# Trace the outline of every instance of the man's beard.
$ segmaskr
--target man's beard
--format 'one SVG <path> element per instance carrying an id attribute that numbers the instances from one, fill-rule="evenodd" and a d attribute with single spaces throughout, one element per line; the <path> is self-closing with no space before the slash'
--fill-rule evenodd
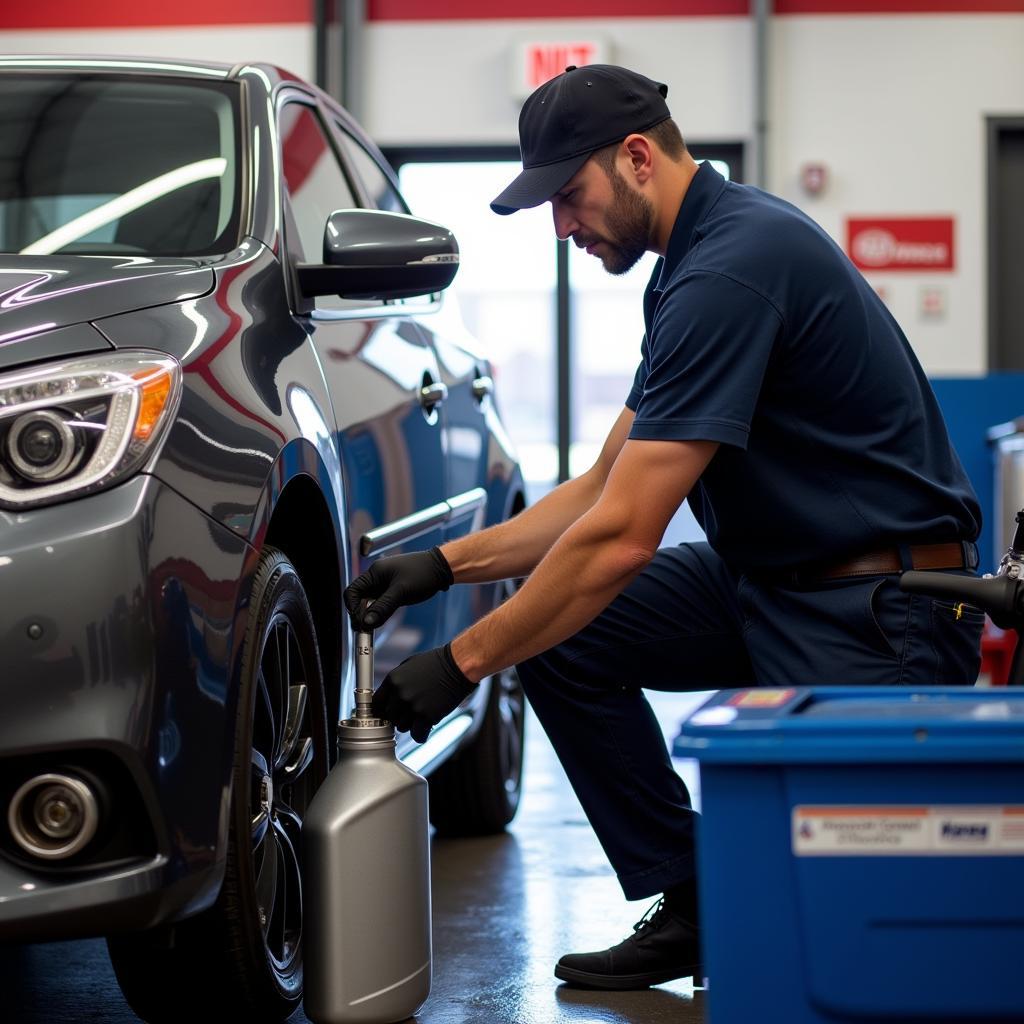
<path id="1" fill-rule="evenodd" d="M 653 219 L 653 206 L 646 197 L 630 188 L 625 179 L 613 165 L 608 172 L 614 197 L 605 217 L 610 239 L 597 239 L 604 243 L 607 254 L 599 256 L 604 268 L 611 275 L 622 275 L 629 271 L 648 250 Z"/>

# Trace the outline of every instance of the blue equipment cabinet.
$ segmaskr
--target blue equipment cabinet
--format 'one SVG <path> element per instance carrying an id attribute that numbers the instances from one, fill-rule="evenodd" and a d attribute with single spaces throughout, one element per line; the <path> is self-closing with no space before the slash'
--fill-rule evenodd
<path id="1" fill-rule="evenodd" d="M 1024 1021 L 1024 690 L 980 690 L 975 688 L 797 687 L 721 691 L 683 723 L 673 754 L 700 761 L 703 816 L 697 836 L 710 1024 L 839 1024 L 845 1022 Z"/>

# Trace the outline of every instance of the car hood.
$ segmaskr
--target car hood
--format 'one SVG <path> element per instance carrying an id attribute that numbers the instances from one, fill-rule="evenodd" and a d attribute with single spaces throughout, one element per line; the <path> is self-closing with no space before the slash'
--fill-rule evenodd
<path id="1" fill-rule="evenodd" d="M 214 271 L 191 259 L 90 256 L 0 256 L 0 348 L 7 363 L 24 361 L 39 357 L 33 351 L 45 333 L 122 313 L 200 297 L 211 290 L 215 281 Z"/>

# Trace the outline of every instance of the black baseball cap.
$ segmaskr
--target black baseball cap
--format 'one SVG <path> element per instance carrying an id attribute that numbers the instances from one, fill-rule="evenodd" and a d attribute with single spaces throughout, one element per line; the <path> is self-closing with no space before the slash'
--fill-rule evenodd
<path id="1" fill-rule="evenodd" d="M 493 212 L 504 215 L 545 202 L 569 181 L 594 151 L 623 139 L 629 134 L 647 131 L 671 116 L 665 101 L 667 86 L 628 69 L 616 66 L 595 64 L 582 67 L 569 66 L 564 73 L 542 85 L 526 101 L 518 119 L 523 172 L 490 204 Z"/>

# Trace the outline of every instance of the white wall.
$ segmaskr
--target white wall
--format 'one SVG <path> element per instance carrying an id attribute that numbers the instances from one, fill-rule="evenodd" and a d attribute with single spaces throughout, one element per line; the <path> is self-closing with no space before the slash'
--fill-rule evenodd
<path id="1" fill-rule="evenodd" d="M 1024 114 L 1024 15 L 829 16 L 774 17 L 770 35 L 768 188 L 803 207 L 844 245 L 847 216 L 954 216 L 957 268 L 952 272 L 871 274 L 931 374 L 970 375 L 986 371 L 986 114 Z M 753 32 L 749 18 L 376 22 L 367 27 L 368 88 L 363 123 L 383 143 L 515 143 L 518 108 L 511 98 L 509 64 L 518 39 L 545 40 L 604 37 L 614 48 L 612 59 L 669 83 L 669 106 L 690 142 L 753 139 Z M 799 169 L 806 161 L 826 164 L 830 182 L 821 197 L 807 196 L 799 187 Z M 921 312 L 921 291 L 936 286 L 945 292 L 946 312 L 937 318 Z"/>
<path id="2" fill-rule="evenodd" d="M 771 35 L 770 128 L 770 189 L 800 205 L 842 242 L 845 216 L 854 215 L 954 215 L 956 266 L 954 273 L 874 273 L 868 276 L 886 290 L 886 299 L 930 373 L 971 374 L 986 371 L 987 214 L 985 117 L 996 114 L 1024 114 L 1024 16 L 878 17 L 778 17 Z M 804 162 L 824 162 L 831 179 L 821 198 L 808 198 L 798 186 L 799 169 Z M 921 289 L 932 284 L 947 289 L 946 318 L 931 320 L 920 311 Z"/>
<path id="3" fill-rule="evenodd" d="M 371 134 L 384 143 L 517 143 L 518 104 L 511 98 L 511 63 L 517 40 L 547 41 L 604 38 L 613 45 L 611 61 L 635 68 L 669 85 L 668 101 L 685 133 L 709 139 L 734 139 L 749 133 L 752 108 L 751 61 L 753 38 L 749 21 L 744 18 L 622 18 L 602 20 L 503 20 L 444 22 L 433 21 L 371 23 L 367 29 L 367 102 L 361 118 Z"/>
<path id="4" fill-rule="evenodd" d="M 314 27 L 310 24 L 286 24 L 282 25 L 246 25 L 158 28 L 116 28 L 65 30 L 0 31 L 0 54 L 91 54 L 177 58 L 223 62 L 262 61 L 277 64 L 304 78 L 311 78 L 314 73 Z"/>

